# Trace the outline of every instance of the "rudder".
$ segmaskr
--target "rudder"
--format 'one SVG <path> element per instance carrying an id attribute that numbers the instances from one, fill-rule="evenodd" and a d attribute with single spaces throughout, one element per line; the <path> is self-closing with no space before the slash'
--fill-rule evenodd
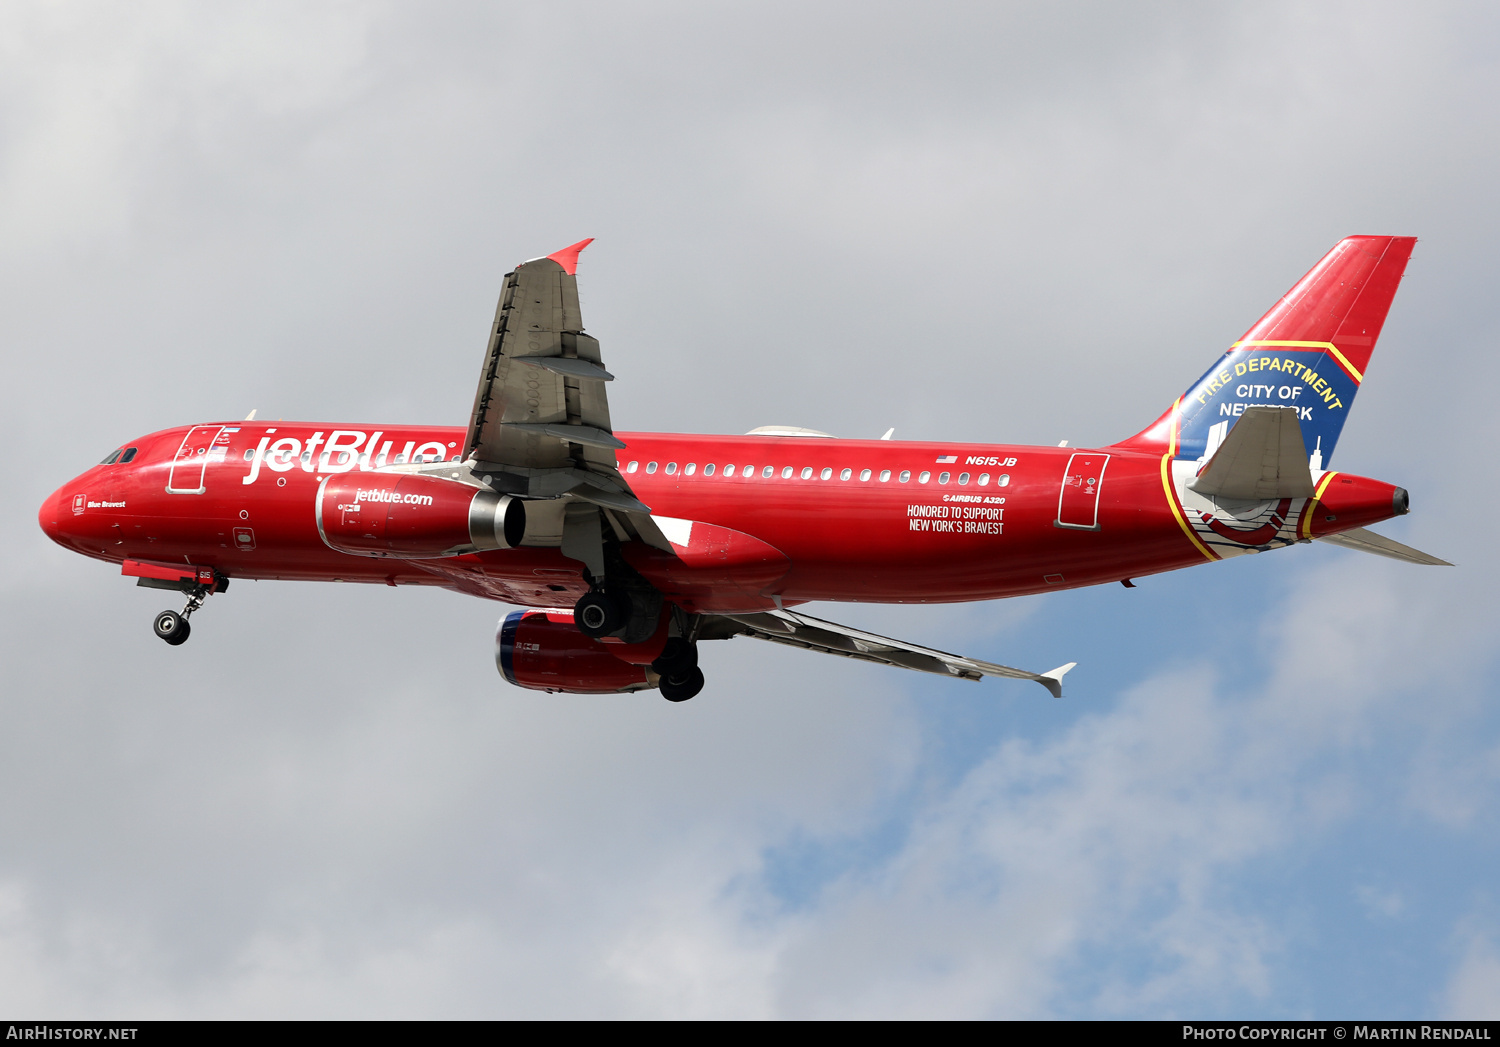
<path id="1" fill-rule="evenodd" d="M 1222 424 L 1218 437 L 1250 406 L 1295 407 L 1314 470 L 1327 465 L 1363 377 L 1415 243 L 1416 237 L 1352 236 L 1341 240 L 1150 427 L 1116 446 L 1192 459 L 1203 458 L 1211 439 L 1210 430 Z"/>

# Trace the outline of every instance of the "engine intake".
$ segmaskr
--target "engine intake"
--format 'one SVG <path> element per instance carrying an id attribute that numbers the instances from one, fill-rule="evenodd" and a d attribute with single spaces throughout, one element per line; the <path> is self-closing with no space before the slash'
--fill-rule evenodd
<path id="1" fill-rule="evenodd" d="M 526 512 L 523 500 L 445 478 L 406 473 L 392 474 L 349 473 L 327 476 L 319 488 L 315 510 L 319 533 L 326 545 L 338 551 L 363 556 L 422 559 L 452 556 L 481 551 L 517 548 L 526 534 Z"/>
<path id="2" fill-rule="evenodd" d="M 605 644 L 586 636 L 577 629 L 571 612 L 559 611 L 524 610 L 513 612 L 500 622 L 496 637 L 496 664 L 500 672 L 510 683 L 529 689 L 582 694 L 622 693 L 652 688 L 658 685 L 656 674 L 646 665 L 631 664 L 616 657 Z"/>

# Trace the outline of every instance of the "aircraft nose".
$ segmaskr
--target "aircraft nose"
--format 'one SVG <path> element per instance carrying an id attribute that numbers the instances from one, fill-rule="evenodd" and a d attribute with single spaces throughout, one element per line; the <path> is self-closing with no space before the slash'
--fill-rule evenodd
<path id="1" fill-rule="evenodd" d="M 67 534 L 65 527 L 67 519 L 71 514 L 71 493 L 69 485 L 57 490 L 44 501 L 38 515 L 38 521 L 45 534 L 52 540 L 60 544 L 66 544 Z"/>

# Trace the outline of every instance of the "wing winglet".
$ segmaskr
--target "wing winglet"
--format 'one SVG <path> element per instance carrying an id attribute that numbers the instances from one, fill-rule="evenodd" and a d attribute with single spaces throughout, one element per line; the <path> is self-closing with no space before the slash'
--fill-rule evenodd
<path id="1" fill-rule="evenodd" d="M 568 275 L 576 275 L 578 260 L 581 251 L 593 242 L 594 238 L 590 237 L 562 249 L 545 257 L 558 263 Z"/>
<path id="2" fill-rule="evenodd" d="M 1047 688 L 1054 698 L 1062 699 L 1062 679 L 1072 668 L 1076 667 L 1077 662 L 1070 662 L 1046 673 L 1040 674 L 1037 681 Z"/>

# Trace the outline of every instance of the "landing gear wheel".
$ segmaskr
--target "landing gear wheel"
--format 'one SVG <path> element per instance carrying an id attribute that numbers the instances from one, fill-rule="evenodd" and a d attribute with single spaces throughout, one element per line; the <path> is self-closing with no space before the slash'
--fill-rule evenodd
<path id="1" fill-rule="evenodd" d="M 175 646 L 184 643 L 189 637 L 191 629 L 188 621 L 181 614 L 168 610 L 160 613 L 156 618 L 153 624 L 155 634 L 169 644 Z"/>
<path id="2" fill-rule="evenodd" d="M 625 623 L 626 616 L 618 604 L 602 591 L 594 590 L 581 597 L 575 606 L 574 615 L 575 624 L 584 635 L 597 639 L 617 632 Z"/>
<path id="3" fill-rule="evenodd" d="M 705 683 L 704 673 L 695 666 L 680 676 L 663 677 L 659 686 L 662 697 L 671 702 L 682 702 L 690 699 L 701 691 Z"/>

